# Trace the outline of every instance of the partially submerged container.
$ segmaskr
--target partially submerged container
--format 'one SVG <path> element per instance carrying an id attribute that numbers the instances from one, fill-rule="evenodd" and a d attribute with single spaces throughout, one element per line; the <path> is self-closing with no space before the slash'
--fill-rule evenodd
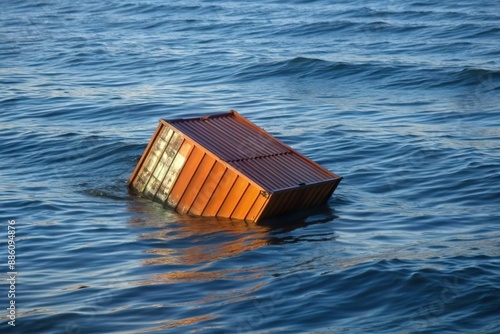
<path id="1" fill-rule="evenodd" d="M 129 181 L 129 186 L 136 191 L 181 213 L 204 216 L 232 218 L 255 222 L 266 218 L 309 208 L 325 203 L 330 197 L 340 182 L 341 178 L 301 155 L 237 113 L 233 110 L 227 113 L 188 119 L 166 120 L 161 119 L 157 128 L 136 167 Z"/>

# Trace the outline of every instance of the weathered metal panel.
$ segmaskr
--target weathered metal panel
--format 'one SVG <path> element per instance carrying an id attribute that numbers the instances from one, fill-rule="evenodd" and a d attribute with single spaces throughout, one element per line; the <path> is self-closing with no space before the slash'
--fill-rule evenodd
<path id="1" fill-rule="evenodd" d="M 193 175 L 182 196 L 177 205 L 177 212 L 185 214 L 190 210 L 193 203 L 199 193 L 211 170 L 215 163 L 215 159 L 209 155 L 205 154 L 202 159 Z"/>
<path id="2" fill-rule="evenodd" d="M 322 170 L 314 167 L 310 165 L 305 161 L 299 158 L 293 153 L 287 153 L 279 155 L 263 157 L 259 158 L 229 162 L 230 165 L 242 172 L 248 177 L 254 180 L 268 191 L 275 191 L 286 188 L 295 187 L 306 184 L 314 183 L 331 179 L 333 178 Z"/>
<path id="3" fill-rule="evenodd" d="M 177 120 L 168 122 L 183 133 L 202 145 L 221 159 L 225 161 L 244 159 L 288 152 L 289 148 L 270 136 L 255 129 L 255 126 L 250 127 L 238 117 L 230 113 L 228 114 L 214 116 L 207 118 L 203 118 L 187 120 Z"/>
<path id="4" fill-rule="evenodd" d="M 243 195 L 246 190 L 250 185 L 248 181 L 243 176 L 238 176 L 224 200 L 216 216 L 224 217 L 228 217 L 226 218 L 232 217 L 232 213 L 236 207 Z"/>
<path id="5" fill-rule="evenodd" d="M 216 161 L 199 192 L 194 202 L 189 211 L 189 214 L 196 215 L 202 215 L 203 211 L 207 206 L 223 176 L 226 169 L 224 165 Z"/>
<path id="6" fill-rule="evenodd" d="M 204 216 L 216 216 L 224 201 L 232 187 L 238 176 L 236 172 L 231 169 L 226 168 L 225 172 L 208 203 L 202 214 Z"/>
<path id="7" fill-rule="evenodd" d="M 189 184 L 205 154 L 203 150 L 196 145 L 187 159 L 168 197 L 167 202 L 169 206 L 176 208 L 180 200 Z"/>
<path id="8" fill-rule="evenodd" d="M 149 198 L 154 198 L 160 187 L 180 146 L 182 142 L 182 137 L 172 131 L 170 128 L 167 132 L 167 136 L 165 139 L 166 144 L 161 153 L 160 157 L 150 178 L 145 188 L 144 192 Z"/>
<path id="9" fill-rule="evenodd" d="M 313 207 L 327 202 L 339 181 L 337 180 L 333 180 L 306 186 L 291 188 L 278 191 L 272 194 L 260 217 L 271 217 L 279 215 Z"/>
<path id="10" fill-rule="evenodd" d="M 138 180 L 135 184 L 135 188 L 140 192 L 145 192 L 150 179 L 152 174 L 155 169 L 157 164 L 159 161 L 164 149 L 168 142 L 166 142 L 167 137 L 170 133 L 168 128 L 164 126 L 159 126 L 155 137 L 154 138 L 154 143 L 149 149 L 149 153 L 143 164 Z"/>
<path id="11" fill-rule="evenodd" d="M 245 219 L 249 213 L 258 197 L 260 194 L 260 189 L 250 184 L 249 184 L 241 198 L 231 214 L 231 218 L 241 219 Z"/>
<path id="12" fill-rule="evenodd" d="M 325 203 L 336 188 L 341 178 L 299 154 L 232 110 L 230 113 L 183 120 L 161 121 L 131 177 L 129 185 L 139 192 L 180 212 L 196 215 L 224 217 L 253 221 Z"/>
<path id="13" fill-rule="evenodd" d="M 137 191 L 141 192 L 143 188 L 141 189 L 138 188 L 138 183 L 141 178 L 142 180 L 142 185 L 146 182 L 147 178 L 144 174 L 144 164 L 150 157 L 150 152 L 152 148 L 155 144 L 157 140 L 159 134 L 163 127 L 160 121 L 160 123 L 156 129 L 139 161 L 134 170 L 129 180 L 129 186 Z"/>
<path id="14" fill-rule="evenodd" d="M 183 141 L 175 156 L 172 161 L 171 165 L 160 186 L 155 196 L 155 200 L 161 203 L 165 203 L 182 169 L 194 146 L 193 144 L 189 142 Z"/>
<path id="15" fill-rule="evenodd" d="M 261 190 L 257 198 L 250 209 L 249 210 L 247 215 L 244 220 L 252 221 L 256 221 L 258 220 L 263 209 L 267 203 L 269 198 L 269 194 L 266 192 Z"/>

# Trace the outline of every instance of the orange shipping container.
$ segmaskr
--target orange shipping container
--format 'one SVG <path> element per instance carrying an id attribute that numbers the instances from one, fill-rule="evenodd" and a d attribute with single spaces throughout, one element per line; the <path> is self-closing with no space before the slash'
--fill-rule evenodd
<path id="1" fill-rule="evenodd" d="M 342 178 L 334 174 L 298 153 L 234 111 L 227 113 L 196 118 L 172 120 L 168 121 L 162 119 L 134 171 L 129 181 L 129 186 L 136 191 L 181 213 L 194 215 L 233 218 L 255 222 L 264 218 L 309 208 L 325 203 L 335 190 Z"/>

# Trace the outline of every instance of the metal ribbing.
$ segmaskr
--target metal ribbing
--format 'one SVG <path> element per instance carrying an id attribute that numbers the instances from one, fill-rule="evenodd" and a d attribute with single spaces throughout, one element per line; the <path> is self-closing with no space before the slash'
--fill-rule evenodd
<path id="1" fill-rule="evenodd" d="M 328 180 L 333 178 L 325 172 L 301 159 L 292 153 L 286 154 L 259 158 L 234 161 L 228 162 L 234 167 L 242 172 L 255 182 L 267 190 L 272 191 L 297 186 L 301 184 L 310 184 Z"/>
<path id="2" fill-rule="evenodd" d="M 256 129 L 248 126 L 240 121 L 234 116 L 229 115 L 226 117 L 220 117 L 205 119 L 201 119 L 178 121 L 172 123 L 172 125 L 201 144 L 223 160 L 227 161 L 251 158 L 288 152 L 288 148 L 273 138 L 264 134 Z"/>

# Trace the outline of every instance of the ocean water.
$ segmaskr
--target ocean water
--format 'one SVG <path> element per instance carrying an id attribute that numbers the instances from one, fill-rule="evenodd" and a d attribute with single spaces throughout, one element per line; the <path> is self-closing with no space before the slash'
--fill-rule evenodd
<path id="1" fill-rule="evenodd" d="M 356 0 L 351 2 L 318 0 L 273 1 L 47 0 L 15 0 L 0 3 L 0 281 L 0 333 L 495 333 L 500 333 L 500 5 L 499 1 Z M 127 181 L 160 119 L 197 116 L 223 112 L 234 109 L 281 140 L 344 178 L 326 207 L 259 224 L 183 216 L 128 191 Z M 15 297 L 8 297 L 8 222 L 15 219 Z M 9 324 L 9 301 L 16 301 L 15 327 Z"/>

